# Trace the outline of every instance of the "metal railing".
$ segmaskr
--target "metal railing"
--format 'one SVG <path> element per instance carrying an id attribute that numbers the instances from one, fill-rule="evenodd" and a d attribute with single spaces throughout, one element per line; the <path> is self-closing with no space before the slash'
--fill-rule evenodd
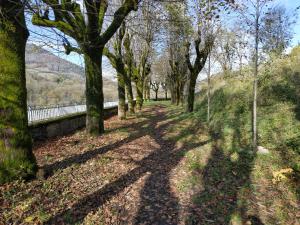
<path id="1" fill-rule="evenodd" d="M 35 122 L 37 122 L 51 119 L 77 113 L 82 113 L 86 112 L 86 105 L 56 105 L 54 106 L 28 106 L 28 120 L 29 124 Z M 114 102 L 105 102 L 104 104 L 104 108 L 108 108 L 117 106 L 118 102 L 116 101 Z"/>

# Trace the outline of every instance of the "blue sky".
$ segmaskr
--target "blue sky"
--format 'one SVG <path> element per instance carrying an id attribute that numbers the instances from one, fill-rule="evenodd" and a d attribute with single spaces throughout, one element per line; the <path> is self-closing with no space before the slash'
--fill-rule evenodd
<path id="1" fill-rule="evenodd" d="M 287 9 L 288 10 L 292 11 L 293 10 L 297 7 L 300 6 L 300 0 L 277 0 L 276 3 L 283 4 Z M 292 46 L 294 46 L 298 44 L 299 41 L 300 43 L 300 17 L 299 17 L 295 26 L 294 29 L 295 34 L 293 39 L 292 42 Z"/>

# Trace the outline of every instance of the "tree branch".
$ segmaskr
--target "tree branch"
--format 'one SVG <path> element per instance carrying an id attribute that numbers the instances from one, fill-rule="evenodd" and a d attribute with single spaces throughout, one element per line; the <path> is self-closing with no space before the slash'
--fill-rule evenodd
<path id="1" fill-rule="evenodd" d="M 125 1 L 119 9 L 114 13 L 114 17 L 112 22 L 104 33 L 100 36 L 100 40 L 102 44 L 106 44 L 116 31 L 121 25 L 126 16 L 130 13 L 129 12 L 133 10 L 137 10 L 138 0 L 125 0 Z"/>

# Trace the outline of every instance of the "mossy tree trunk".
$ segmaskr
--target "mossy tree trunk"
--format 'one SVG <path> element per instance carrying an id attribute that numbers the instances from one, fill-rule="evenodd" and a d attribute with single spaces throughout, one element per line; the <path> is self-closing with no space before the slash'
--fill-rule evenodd
<path id="1" fill-rule="evenodd" d="M 127 80 L 126 78 L 125 85 L 127 95 L 128 103 L 128 110 L 130 114 L 134 114 L 135 112 L 135 102 L 134 100 L 132 87 L 131 78 L 128 78 Z"/>
<path id="2" fill-rule="evenodd" d="M 193 66 L 190 60 L 190 43 L 186 43 L 186 56 L 185 54 L 186 62 L 190 71 L 190 75 L 188 83 L 188 94 L 186 111 L 189 112 L 193 112 L 194 108 L 194 102 L 195 88 L 196 82 L 198 75 L 202 70 L 203 69 L 209 54 L 210 54 L 214 42 L 214 38 L 212 35 L 208 35 L 205 39 L 204 45 L 202 49 L 200 49 L 201 39 L 201 33 L 196 39 L 194 45 L 196 53 L 196 58 Z"/>
<path id="3" fill-rule="evenodd" d="M 137 81 L 136 84 L 136 92 L 137 94 L 136 99 L 137 109 L 140 110 L 142 109 L 143 103 L 143 82 L 139 81 Z"/>
<path id="4" fill-rule="evenodd" d="M 27 97 L 25 71 L 25 52 L 26 42 L 29 34 L 25 24 L 24 13 L 24 8 L 21 1 L 16 0 L 6 1 L 0 1 L 0 183 L 6 182 L 12 179 L 21 178 L 26 178 L 34 176 L 37 168 L 35 159 L 32 150 L 32 141 L 28 127 L 27 108 Z"/>
<path id="5" fill-rule="evenodd" d="M 126 118 L 126 102 L 125 91 L 125 87 L 124 76 L 121 74 L 119 74 L 117 75 L 118 79 L 118 118 L 121 119 L 121 120 Z"/>
<path id="6" fill-rule="evenodd" d="M 104 133 L 103 111 L 103 107 L 104 99 L 102 85 L 103 87 L 102 72 L 102 56 L 103 48 L 99 48 L 97 49 L 92 49 L 84 54 L 85 67 L 86 83 L 86 101 L 87 109 L 86 128 L 88 133 L 96 135 Z"/>
<path id="7" fill-rule="evenodd" d="M 191 74 L 191 76 L 188 82 L 187 90 L 188 92 L 186 108 L 187 113 L 188 112 L 193 112 L 194 108 L 195 89 L 196 84 L 197 74 L 195 75 L 196 74 Z"/>

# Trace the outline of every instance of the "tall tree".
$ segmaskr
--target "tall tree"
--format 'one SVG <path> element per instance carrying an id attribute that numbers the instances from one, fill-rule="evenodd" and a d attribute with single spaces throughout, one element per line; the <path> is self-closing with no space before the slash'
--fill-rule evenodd
<path id="1" fill-rule="evenodd" d="M 168 14 L 168 21 L 166 25 L 167 36 L 167 40 L 168 64 L 169 68 L 167 72 L 167 80 L 169 85 L 171 97 L 171 104 L 177 104 L 183 103 L 184 99 L 184 87 L 187 81 L 188 69 L 186 61 L 184 60 L 185 52 L 184 44 L 187 38 L 190 31 L 191 25 L 189 21 L 186 16 L 186 5 L 182 2 L 177 2 L 166 5 L 166 9 Z"/>
<path id="2" fill-rule="evenodd" d="M 125 24 L 123 23 L 118 32 L 113 43 L 113 47 L 114 51 L 110 51 L 108 47 L 105 47 L 103 53 L 109 60 L 112 66 L 116 69 L 117 73 L 118 85 L 118 115 L 119 119 L 125 119 L 126 117 L 126 107 L 125 86 L 125 80 L 129 79 L 125 68 L 125 64 L 123 61 L 122 47 L 123 39 L 125 35 Z"/>
<path id="3" fill-rule="evenodd" d="M 28 128 L 27 107 L 27 98 L 25 74 L 25 47 L 29 33 L 26 27 L 24 15 L 24 3 L 20 0 L 2 0 L 0 3 L 0 183 L 16 178 L 24 178 L 35 175 L 37 166 L 32 150 L 32 143 L 30 133 Z"/>
<path id="4" fill-rule="evenodd" d="M 254 39 L 253 44 L 253 96 L 252 119 L 252 146 L 254 151 L 256 151 L 258 143 L 257 136 L 258 138 L 257 123 L 257 99 L 258 77 L 259 61 L 261 38 L 261 34 L 263 33 L 262 29 L 263 19 L 264 15 L 266 15 L 269 4 L 272 0 L 242 0 L 234 2 L 233 4 L 236 10 L 241 14 L 244 21 L 248 25 L 250 35 L 252 35 Z"/>
<path id="5" fill-rule="evenodd" d="M 192 62 L 191 64 L 189 50 L 190 52 L 190 43 L 187 43 L 186 48 L 186 61 L 190 72 L 188 81 L 188 85 L 187 89 L 188 93 L 187 102 L 187 106 L 186 111 L 188 112 L 192 112 L 194 108 L 194 104 L 195 88 L 197 79 L 200 72 L 201 72 L 205 65 L 208 56 L 210 52 L 213 45 L 214 39 L 215 38 L 211 35 L 207 36 L 205 40 L 204 46 L 201 50 L 200 48 L 201 40 L 201 34 L 199 34 L 197 39 L 196 39 L 194 44 L 196 53 L 196 58 L 193 65 Z"/>
<path id="6" fill-rule="evenodd" d="M 136 113 L 135 112 L 135 103 L 133 95 L 132 82 L 133 77 L 135 68 L 134 67 L 134 58 L 133 53 L 130 46 L 131 42 L 131 36 L 127 31 L 126 33 L 123 44 L 125 51 L 124 56 L 124 60 L 125 66 L 127 73 L 127 78 L 129 78 L 125 80 L 125 86 L 127 95 L 129 111 L 132 114 Z"/>
<path id="7" fill-rule="evenodd" d="M 121 5 L 114 13 L 112 21 L 104 32 L 104 20 L 110 1 L 106 0 L 83 0 L 79 2 L 75 1 L 41 0 L 44 4 L 36 7 L 40 10 L 33 15 L 32 20 L 33 24 L 46 27 L 56 28 L 68 36 L 73 38 L 78 43 L 78 48 L 71 46 L 68 41 L 65 45 L 67 52 L 73 51 L 82 53 L 84 55 L 86 82 L 87 121 L 86 125 L 88 133 L 95 134 L 100 134 L 104 132 L 103 113 L 103 98 L 102 63 L 102 58 L 104 46 L 108 42 L 118 29 L 129 12 L 137 9 L 139 0 L 125 0 Z"/>
<path id="8" fill-rule="evenodd" d="M 195 89 L 196 81 L 206 62 L 207 58 L 211 51 L 214 43 L 215 37 L 219 26 L 220 10 L 228 10 L 228 3 L 232 0 L 195 0 L 195 7 L 192 7 L 197 11 L 189 16 L 194 17 L 196 13 L 196 25 L 194 22 L 194 26 L 192 38 L 193 39 L 196 56 L 194 63 L 191 62 L 190 51 L 190 47 L 191 43 L 189 40 L 186 45 L 186 60 L 190 73 L 190 75 L 187 84 L 188 85 L 187 89 L 188 93 L 186 108 L 186 112 L 192 112 L 194 109 L 194 101 Z"/>
<path id="9" fill-rule="evenodd" d="M 153 52 L 153 43 L 155 38 L 155 34 L 157 30 L 157 24 L 156 13 L 157 9 L 155 6 L 155 1 L 148 0 L 144 0 L 140 6 L 140 10 L 131 16 L 133 19 L 129 18 L 128 26 L 130 31 L 131 36 L 130 43 L 127 43 L 127 47 L 128 51 L 132 53 L 132 58 L 133 76 L 132 78 L 135 83 L 136 91 L 136 99 L 137 109 L 141 109 L 143 105 L 144 100 L 148 95 L 149 91 L 148 87 L 149 85 L 149 81 L 148 77 L 150 73 L 151 69 L 151 59 Z M 131 28 L 134 27 L 134 29 Z"/>

